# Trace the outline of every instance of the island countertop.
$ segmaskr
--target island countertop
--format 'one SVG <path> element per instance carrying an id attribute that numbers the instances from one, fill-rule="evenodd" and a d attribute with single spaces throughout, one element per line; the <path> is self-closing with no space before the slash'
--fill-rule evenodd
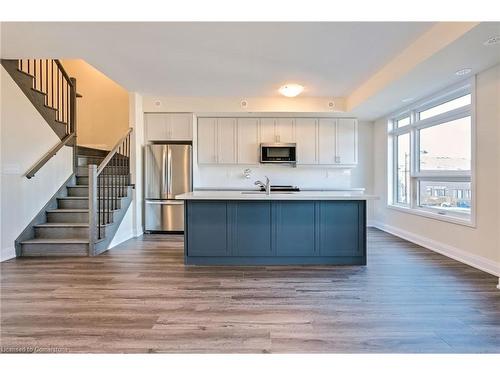
<path id="1" fill-rule="evenodd" d="M 236 191 L 232 190 L 224 191 L 210 191 L 205 190 L 201 191 L 195 191 L 178 195 L 174 198 L 184 200 L 365 200 L 378 199 L 378 197 L 374 195 L 365 194 L 361 192 L 349 191 L 310 191 L 288 192 L 271 192 L 270 196 L 264 192 L 256 191 Z"/>

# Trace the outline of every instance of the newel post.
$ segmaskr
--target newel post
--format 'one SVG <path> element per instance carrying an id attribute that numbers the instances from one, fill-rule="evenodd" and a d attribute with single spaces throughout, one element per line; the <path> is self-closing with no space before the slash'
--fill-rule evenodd
<path id="1" fill-rule="evenodd" d="M 98 196 L 97 192 L 98 186 L 97 165 L 91 163 L 88 167 L 88 177 L 89 213 L 89 255 L 92 256 L 96 254 L 95 249 L 95 244 L 98 238 L 98 232 L 97 234 L 98 224 Z"/>
<path id="2" fill-rule="evenodd" d="M 70 129 L 70 134 L 73 134 L 73 168 L 75 174 L 78 166 L 77 149 L 77 94 L 76 79 L 73 77 L 70 78 L 71 83 L 70 88 L 70 109 L 69 111 L 70 115 L 69 119 Z"/>

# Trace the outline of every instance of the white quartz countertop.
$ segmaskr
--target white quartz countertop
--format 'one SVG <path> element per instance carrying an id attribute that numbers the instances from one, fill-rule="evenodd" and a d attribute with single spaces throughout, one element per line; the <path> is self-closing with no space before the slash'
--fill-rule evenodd
<path id="1" fill-rule="evenodd" d="M 365 194 L 361 192 L 320 191 L 281 192 L 272 192 L 267 196 L 265 192 L 253 191 L 236 191 L 232 190 L 224 191 L 209 191 L 206 190 L 202 191 L 195 191 L 175 196 L 176 199 L 191 200 L 363 200 L 378 199 L 377 196 Z"/>

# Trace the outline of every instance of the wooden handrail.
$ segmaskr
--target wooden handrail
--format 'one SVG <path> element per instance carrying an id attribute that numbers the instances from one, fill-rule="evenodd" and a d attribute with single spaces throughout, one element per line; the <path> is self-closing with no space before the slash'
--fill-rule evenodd
<path id="1" fill-rule="evenodd" d="M 123 143 L 130 133 L 132 132 L 133 128 L 129 128 L 123 137 L 117 142 L 113 148 L 107 155 L 97 168 L 97 175 L 100 175 L 104 169 L 108 164 L 113 157 L 117 152 L 119 148 Z"/>
<path id="2" fill-rule="evenodd" d="M 71 141 L 76 135 L 76 133 L 71 133 L 64 138 L 56 145 L 52 148 L 26 173 L 26 177 L 29 179 L 33 177 L 38 170 L 46 164 L 48 160 L 55 156 L 60 149 Z"/>
<path id="3" fill-rule="evenodd" d="M 60 61 L 58 59 L 54 59 L 54 61 L 57 66 L 61 72 L 61 73 L 65 78 L 68 82 L 70 86 L 74 87 L 73 84 L 73 83 L 69 75 L 68 75 Z"/>

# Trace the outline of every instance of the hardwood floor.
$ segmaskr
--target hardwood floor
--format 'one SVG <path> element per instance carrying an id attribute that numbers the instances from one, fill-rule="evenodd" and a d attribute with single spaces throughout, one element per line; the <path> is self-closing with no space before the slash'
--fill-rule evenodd
<path id="1" fill-rule="evenodd" d="M 500 296 L 495 277 L 375 229 L 370 229 L 368 236 L 368 266 L 209 267 L 183 266 L 183 237 L 153 235 L 131 240 L 98 257 L 14 259 L 1 264 L 1 351 L 82 352 L 198 352 L 207 353 L 352 352 L 474 352 L 500 352 Z"/>

